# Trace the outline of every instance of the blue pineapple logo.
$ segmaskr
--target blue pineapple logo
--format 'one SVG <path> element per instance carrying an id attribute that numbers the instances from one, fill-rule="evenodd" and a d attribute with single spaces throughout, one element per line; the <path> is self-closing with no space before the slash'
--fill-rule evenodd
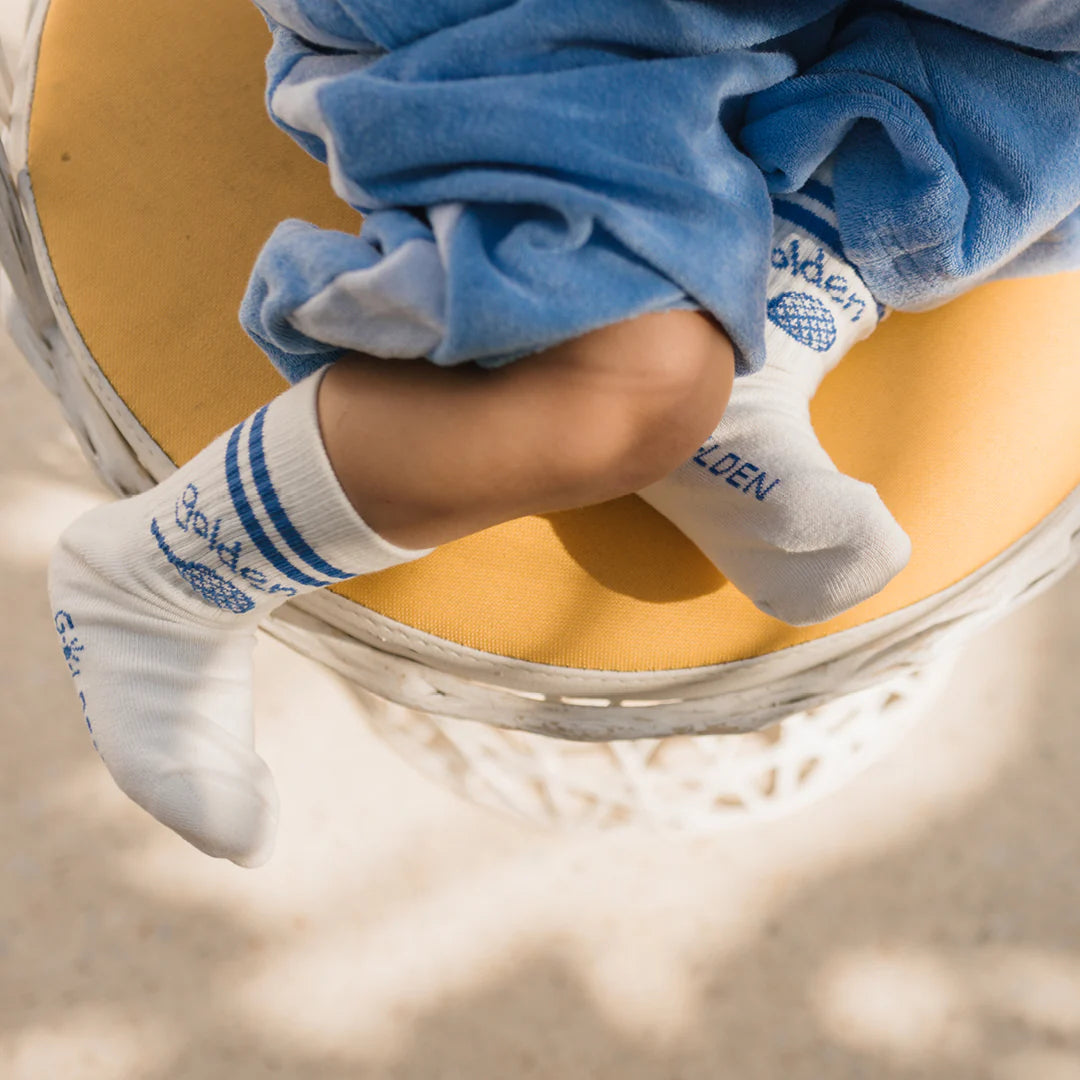
<path id="1" fill-rule="evenodd" d="M 150 529 L 162 552 L 196 594 L 208 603 L 236 614 L 243 614 L 254 608 L 255 604 L 250 597 L 207 565 L 183 559 L 174 553 L 163 536 L 155 517 L 151 523 Z"/>
<path id="2" fill-rule="evenodd" d="M 827 352 L 837 340 L 837 329 L 833 315 L 819 299 L 805 292 L 783 292 L 771 299 L 767 306 L 767 317 L 771 322 L 797 341 L 815 351 Z"/>

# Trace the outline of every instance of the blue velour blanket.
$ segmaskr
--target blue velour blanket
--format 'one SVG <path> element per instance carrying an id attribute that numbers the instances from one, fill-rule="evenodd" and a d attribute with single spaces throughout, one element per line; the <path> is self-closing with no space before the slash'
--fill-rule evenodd
<path id="1" fill-rule="evenodd" d="M 290 220 L 275 229 L 257 260 L 241 312 L 241 323 L 291 382 L 353 349 L 383 356 L 424 356 L 442 366 L 472 361 L 491 368 L 615 321 L 670 308 L 706 308 L 736 343 L 738 375 L 764 363 L 765 286 L 772 227 L 771 196 L 798 190 L 827 158 L 832 164 L 835 210 L 844 250 L 881 302 L 909 311 L 936 305 L 990 277 L 1051 272 L 1080 265 L 1080 4 L 1061 0 L 927 0 L 912 4 L 827 0 L 257 0 L 273 32 L 266 101 L 273 120 L 327 166 L 335 192 L 366 216 L 358 236 Z"/>

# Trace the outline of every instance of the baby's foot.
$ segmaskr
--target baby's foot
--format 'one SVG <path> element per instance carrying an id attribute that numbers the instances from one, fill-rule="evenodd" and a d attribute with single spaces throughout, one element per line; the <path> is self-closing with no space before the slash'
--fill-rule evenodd
<path id="1" fill-rule="evenodd" d="M 821 381 L 853 344 L 871 334 L 883 312 L 854 269 L 843 259 L 828 187 L 814 179 L 799 194 L 774 201 L 776 220 L 768 290 L 765 367 L 753 374 L 736 379 L 722 422 L 696 456 L 667 477 L 638 494 L 677 525 L 757 608 L 795 626 L 827 620 L 880 591 L 909 562 L 911 542 L 870 485 L 840 473 L 819 443 L 810 422 L 809 402 Z"/>
<path id="2" fill-rule="evenodd" d="M 323 448 L 316 411 L 319 372 L 290 389 L 210 445 L 160 485 L 138 496 L 89 511 L 63 532 L 49 566 L 49 588 L 55 624 L 95 746 L 121 789 L 158 819 L 205 852 L 248 866 L 261 865 L 271 855 L 278 813 L 277 792 L 265 763 L 254 751 L 250 660 L 258 621 L 292 596 L 427 555 L 385 542 L 358 517 L 339 484 Z"/>

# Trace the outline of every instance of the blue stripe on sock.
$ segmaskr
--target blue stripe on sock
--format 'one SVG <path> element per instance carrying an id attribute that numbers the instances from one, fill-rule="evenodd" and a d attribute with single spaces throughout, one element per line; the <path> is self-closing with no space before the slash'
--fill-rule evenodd
<path id="1" fill-rule="evenodd" d="M 267 405 L 256 412 L 253 418 L 249 438 L 249 449 L 252 472 L 258 493 L 273 524 L 293 552 L 317 571 L 328 576 L 345 580 L 357 576 L 338 569 L 323 560 L 305 540 L 290 520 L 280 502 L 270 479 L 266 463 L 262 435 Z"/>
<path id="2" fill-rule="evenodd" d="M 259 524 L 244 492 L 238 464 L 238 448 L 243 422 L 234 428 L 227 445 L 225 460 L 227 482 L 235 509 L 248 535 L 268 562 L 284 575 L 301 584 L 313 587 L 324 587 L 332 582 L 312 578 L 296 568 L 278 552 Z"/>
<path id="3" fill-rule="evenodd" d="M 834 201 L 832 189 L 820 181 L 811 178 L 802 186 L 801 193 L 818 201 L 831 210 L 834 209 Z"/>
<path id="4" fill-rule="evenodd" d="M 774 213 L 805 230 L 831 248 L 841 258 L 847 261 L 838 231 L 827 221 L 798 204 L 782 199 L 773 199 Z"/>

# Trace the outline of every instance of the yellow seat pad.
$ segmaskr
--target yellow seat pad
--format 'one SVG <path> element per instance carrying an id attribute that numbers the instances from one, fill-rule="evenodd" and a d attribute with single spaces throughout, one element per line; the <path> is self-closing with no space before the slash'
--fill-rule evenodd
<path id="1" fill-rule="evenodd" d="M 914 543 L 912 563 L 882 593 L 828 623 L 797 629 L 758 613 L 671 524 L 633 496 L 595 507 L 510 522 L 440 548 L 417 563 L 348 582 L 336 590 L 358 605 L 463 646 L 536 663 L 616 671 L 683 669 L 754 657 L 854 627 L 935 594 L 967 576 L 1029 532 L 1080 483 L 1080 362 L 1080 274 L 991 284 L 929 314 L 892 317 L 829 376 L 812 405 L 820 440 L 843 471 L 874 484 Z M 263 19 L 249 0 L 52 0 L 43 31 L 30 119 L 30 181 L 51 264 L 75 324 L 104 375 L 151 437 L 177 464 L 276 394 L 285 384 L 239 327 L 237 312 L 256 253 L 279 220 L 294 216 L 321 226 L 356 231 L 361 219 L 332 193 L 326 171 L 272 125 L 263 107 L 264 57 L 271 41 Z"/>

